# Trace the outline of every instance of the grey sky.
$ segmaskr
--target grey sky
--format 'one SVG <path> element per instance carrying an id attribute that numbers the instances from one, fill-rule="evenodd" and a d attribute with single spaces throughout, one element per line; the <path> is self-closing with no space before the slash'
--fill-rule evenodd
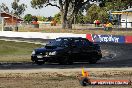
<path id="1" fill-rule="evenodd" d="M 20 3 L 25 3 L 27 6 L 26 10 L 23 15 L 24 16 L 26 14 L 30 14 L 38 16 L 45 16 L 46 17 L 53 16 L 59 12 L 59 9 L 55 7 L 50 7 L 52 6 L 45 7 L 41 9 L 33 9 L 31 6 L 30 1 L 32 0 L 20 0 Z M 0 4 L 3 3 L 4 3 L 8 6 L 10 10 L 12 10 L 11 7 L 11 3 L 14 1 L 12 0 L 0 0 Z"/>

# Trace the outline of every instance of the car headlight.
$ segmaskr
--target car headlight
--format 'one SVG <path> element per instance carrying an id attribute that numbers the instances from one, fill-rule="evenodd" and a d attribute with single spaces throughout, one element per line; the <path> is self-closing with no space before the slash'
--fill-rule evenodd
<path id="1" fill-rule="evenodd" d="M 32 53 L 33 56 L 35 54 L 35 50 L 33 50 Z"/>
<path id="2" fill-rule="evenodd" d="M 49 52 L 49 55 L 56 55 L 56 51 L 52 52 Z"/>

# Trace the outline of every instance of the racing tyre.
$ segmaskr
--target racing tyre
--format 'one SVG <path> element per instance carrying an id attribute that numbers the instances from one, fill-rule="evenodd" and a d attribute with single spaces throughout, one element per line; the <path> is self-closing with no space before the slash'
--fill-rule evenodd
<path id="1" fill-rule="evenodd" d="M 90 79 L 86 78 L 82 78 L 80 81 L 80 83 L 82 86 L 86 86 L 91 84 Z"/>
<path id="2" fill-rule="evenodd" d="M 36 64 L 41 65 L 45 63 L 44 61 L 35 61 Z"/>
<path id="3" fill-rule="evenodd" d="M 96 64 L 97 62 L 97 58 L 93 57 L 95 58 L 93 58 L 88 62 L 91 64 Z"/>
<path id="4" fill-rule="evenodd" d="M 69 65 L 72 65 L 73 63 L 72 59 L 71 61 L 70 59 L 68 62 Z"/>
<path id="5" fill-rule="evenodd" d="M 59 61 L 59 64 L 64 65 L 68 64 L 69 58 L 70 57 L 65 57 Z"/>

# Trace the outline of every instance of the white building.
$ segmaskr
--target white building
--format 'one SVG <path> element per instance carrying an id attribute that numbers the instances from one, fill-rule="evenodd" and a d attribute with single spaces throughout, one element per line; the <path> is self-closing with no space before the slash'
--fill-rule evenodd
<path id="1" fill-rule="evenodd" d="M 124 10 L 122 11 L 121 20 L 121 26 L 124 28 L 131 28 L 132 26 L 132 8 L 128 8 L 130 9 Z"/>
<path id="2" fill-rule="evenodd" d="M 132 8 L 130 8 L 125 10 L 119 11 L 115 11 L 110 14 L 117 15 L 121 15 L 121 22 L 120 20 L 121 24 L 121 27 L 124 28 L 132 28 Z"/>

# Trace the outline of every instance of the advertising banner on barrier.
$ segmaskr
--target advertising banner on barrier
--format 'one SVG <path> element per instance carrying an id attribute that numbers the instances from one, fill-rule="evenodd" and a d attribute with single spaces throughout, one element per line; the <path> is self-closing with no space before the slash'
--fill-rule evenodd
<path id="1" fill-rule="evenodd" d="M 120 43 L 125 43 L 125 37 L 124 36 L 112 35 L 99 35 L 93 34 L 92 37 L 93 42 L 107 42 Z"/>
<path id="2" fill-rule="evenodd" d="M 132 43 L 132 36 L 125 36 L 125 43 Z"/>
<path id="3" fill-rule="evenodd" d="M 90 41 L 94 41 L 92 39 L 92 34 L 86 34 L 86 38 Z"/>

